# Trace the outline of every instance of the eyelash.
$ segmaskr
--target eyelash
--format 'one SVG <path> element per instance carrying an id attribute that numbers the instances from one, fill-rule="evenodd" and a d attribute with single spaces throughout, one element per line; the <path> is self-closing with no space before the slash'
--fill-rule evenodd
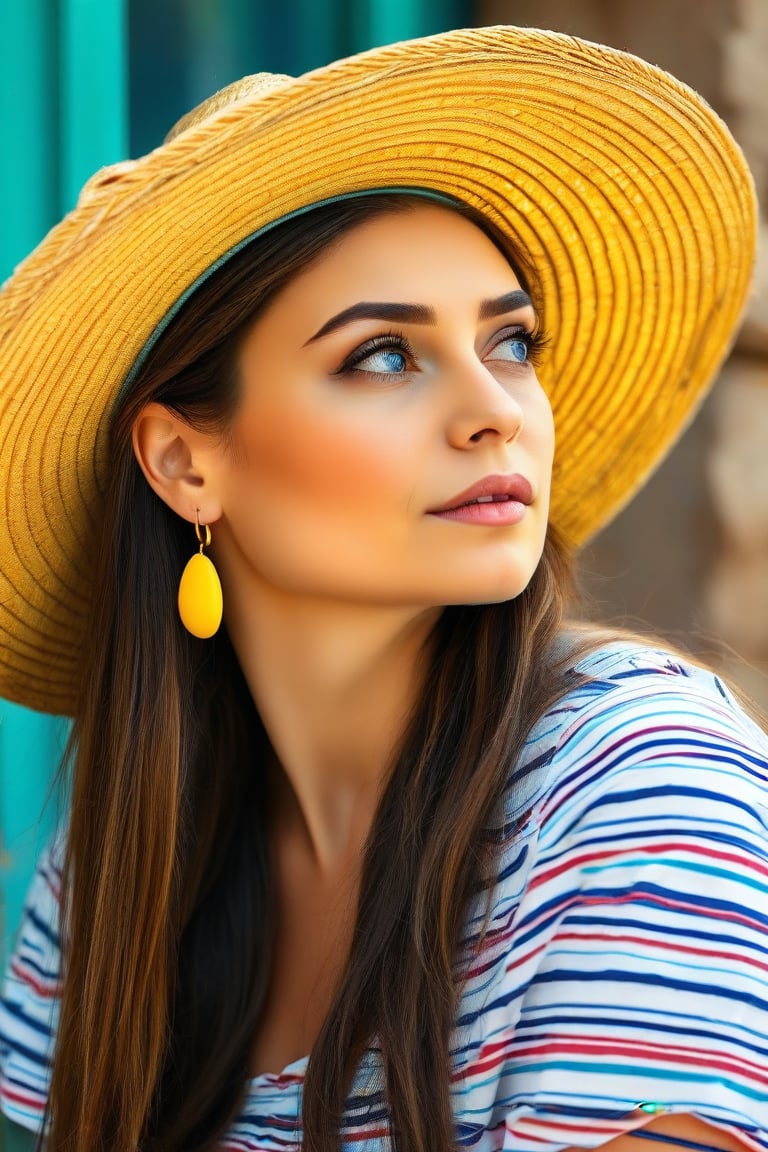
<path id="1" fill-rule="evenodd" d="M 494 348 L 506 340 L 515 337 L 522 339 L 527 346 L 528 352 L 526 363 L 536 366 L 539 362 L 543 351 L 549 343 L 549 336 L 543 329 L 537 328 L 530 330 L 521 325 L 501 330 L 496 336 Z"/>
<path id="2" fill-rule="evenodd" d="M 401 332 L 393 331 L 377 335 L 366 341 L 352 352 L 341 365 L 337 373 L 339 375 L 354 370 L 356 366 L 376 352 L 382 350 L 395 350 L 414 360 L 414 351 L 406 336 Z"/>
<path id="3" fill-rule="evenodd" d="M 415 359 L 414 349 L 403 332 L 392 331 L 374 336 L 355 349 L 345 360 L 335 374 L 342 375 L 352 371 L 362 362 L 377 351 L 384 350 L 396 350 L 411 360 Z M 535 366 L 539 361 L 542 353 L 549 341 L 548 335 L 540 329 L 529 330 L 522 326 L 516 326 L 506 330 L 502 329 L 497 335 L 495 347 L 506 339 L 519 336 L 526 344 L 528 349 L 528 356 L 525 362 Z M 381 375 L 385 377 L 389 374 L 369 373 L 373 376 Z"/>

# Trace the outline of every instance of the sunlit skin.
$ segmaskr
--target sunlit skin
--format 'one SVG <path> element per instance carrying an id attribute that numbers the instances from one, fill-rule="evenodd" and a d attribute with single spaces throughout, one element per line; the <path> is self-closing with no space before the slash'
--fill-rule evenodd
<path id="1" fill-rule="evenodd" d="M 445 604 L 496 601 L 516 596 L 528 583 L 541 555 L 547 521 L 554 437 L 551 409 L 527 350 L 537 318 L 506 258 L 477 227 L 447 209 L 425 204 L 375 219 L 352 230 L 282 291 L 248 333 L 241 354 L 241 401 L 228 440 L 192 431 L 157 405 L 150 405 L 136 427 L 136 451 L 151 485 L 191 524 L 196 514 L 213 529 L 213 556 L 222 577 L 227 627 L 295 798 L 313 856 L 329 866 L 364 839 L 394 744 L 412 705 L 419 675 L 419 653 L 437 615 Z M 531 498 L 513 524 L 466 524 L 433 513 L 485 476 L 517 474 L 530 484 Z M 340 315 L 363 304 L 382 318 Z"/>
<path id="2" fill-rule="evenodd" d="M 224 522 L 215 527 L 216 551 L 225 573 L 237 567 L 238 579 L 306 599 L 384 607 L 423 608 L 512 598 L 526 586 L 540 557 L 547 522 L 553 443 L 552 412 L 527 354 L 526 335 L 537 323 L 531 304 L 524 304 L 479 321 L 482 304 L 506 298 L 520 287 L 515 274 L 491 242 L 471 224 L 443 208 L 423 207 L 374 221 L 358 229 L 284 291 L 250 333 L 242 353 L 243 400 L 233 430 L 239 459 L 228 457 L 218 483 Z M 535 497 L 520 523 L 507 529 L 470 527 L 446 522 L 429 513 L 482 478 L 497 473 L 520 473 L 531 483 Z M 429 322 L 354 318 L 317 337 L 330 318 L 361 302 L 381 302 L 368 311 L 387 315 L 384 303 L 411 304 L 434 312 Z M 372 340 L 380 345 L 355 362 Z"/>
<path id="3" fill-rule="evenodd" d="M 325 810 L 312 835 L 318 855 L 332 856 L 339 842 L 357 843 L 369 824 L 384 769 L 411 705 L 418 674 L 416 658 L 437 613 L 446 604 L 509 599 L 525 588 L 540 558 L 547 522 L 553 443 L 552 412 L 527 355 L 525 340 L 537 321 L 530 303 L 487 317 L 488 304 L 519 290 L 519 281 L 505 258 L 477 227 L 444 208 L 421 206 L 369 222 L 352 231 L 281 293 L 249 334 L 242 351 L 242 403 L 232 430 L 235 449 L 214 460 L 221 513 L 214 526 L 215 552 L 224 584 L 227 624 L 283 763 L 313 763 L 310 790 L 331 771 L 334 784 L 302 809 L 311 829 L 313 811 Z M 490 474 L 522 474 L 535 493 L 519 524 L 493 527 L 447 522 L 430 512 Z M 358 833 L 341 832 L 338 780 L 344 775 L 353 794 L 367 780 L 368 803 Z M 411 306 L 419 319 L 355 318 L 327 330 L 330 321 L 359 304 Z M 276 661 L 290 688 L 291 705 L 275 684 Z M 351 811 L 358 805 L 344 788 Z"/>
<path id="4" fill-rule="evenodd" d="M 444 605 L 494 602 L 515 597 L 526 587 L 541 557 L 547 522 L 554 437 L 550 405 L 537 379 L 531 344 L 538 320 L 507 260 L 477 227 L 443 207 L 420 204 L 355 227 L 280 293 L 248 333 L 240 355 L 241 402 L 226 440 L 191 429 L 158 405 L 148 405 L 133 430 L 136 455 L 153 489 L 184 519 L 211 524 L 214 558 L 223 582 L 226 625 L 276 754 L 271 814 L 277 917 L 271 984 L 252 1059 L 252 1072 L 278 1071 L 310 1050 L 327 1013 L 349 945 L 361 854 L 393 751 L 418 690 L 424 642 Z M 522 476 L 530 486 L 530 502 L 514 510 L 473 512 L 484 524 L 434 514 L 486 476 Z M 743 1146 L 689 1117 L 665 1117 L 651 1123 L 659 1130 L 728 1150 Z M 603 1146 L 617 1152 L 633 1152 L 641 1142 L 626 1136 Z"/>

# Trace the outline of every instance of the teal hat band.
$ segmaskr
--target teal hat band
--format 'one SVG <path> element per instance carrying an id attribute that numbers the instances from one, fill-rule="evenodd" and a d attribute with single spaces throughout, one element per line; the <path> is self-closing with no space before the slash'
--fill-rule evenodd
<path id="1" fill-rule="evenodd" d="M 461 202 L 455 198 L 431 189 L 415 187 L 379 187 L 372 189 L 357 190 L 337 195 L 302 206 L 268 223 L 245 237 L 208 266 L 180 296 L 159 322 L 141 350 L 124 380 L 116 397 L 113 411 L 118 409 L 128 394 L 139 372 L 159 339 L 177 315 L 202 284 L 239 252 L 268 232 L 286 222 L 304 215 L 313 210 L 333 204 L 375 195 L 392 194 L 404 194 L 425 199 L 455 209 Z"/>

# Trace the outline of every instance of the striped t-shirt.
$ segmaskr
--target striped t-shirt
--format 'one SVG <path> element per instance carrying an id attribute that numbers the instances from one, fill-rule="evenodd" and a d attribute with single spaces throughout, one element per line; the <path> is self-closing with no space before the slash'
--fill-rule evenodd
<path id="1" fill-rule="evenodd" d="M 534 728 L 506 797 L 504 840 L 498 860 L 488 931 L 467 975 L 453 1034 L 451 1088 L 458 1148 L 551 1152 L 575 1145 L 589 1149 L 646 1123 L 659 1111 L 691 1113 L 742 1138 L 748 1148 L 768 1150 L 768 740 L 714 675 L 646 647 L 612 644 L 577 665 L 590 679 L 575 686 Z M 58 867 L 54 850 L 43 857 L 34 880 L 0 1009 L 3 1108 L 8 1117 L 32 1129 L 39 1126 L 45 1106 L 59 992 Z M 250 1080 L 242 1110 L 222 1141 L 222 1148 L 244 1152 L 293 1149 L 299 1145 L 304 1059 L 277 1073 Z M 380 1061 L 373 1045 L 357 1069 L 343 1121 L 343 1146 L 376 1150 L 389 1147 Z M 471 950 L 485 910 L 479 903 L 467 920 L 465 942 Z M 639 1152 L 654 1145 L 637 1140 Z"/>

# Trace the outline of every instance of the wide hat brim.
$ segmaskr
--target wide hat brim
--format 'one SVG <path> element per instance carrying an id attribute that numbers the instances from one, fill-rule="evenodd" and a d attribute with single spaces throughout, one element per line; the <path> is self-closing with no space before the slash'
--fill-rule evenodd
<path id="1" fill-rule="evenodd" d="M 46 712 L 74 711 L 105 480 L 109 417 L 134 363 L 176 302 L 212 265 L 271 222 L 318 202 L 358 191 L 388 187 L 433 189 L 477 208 L 526 250 L 541 282 L 540 309 L 552 346 L 540 373 L 555 411 L 557 438 L 551 520 L 577 546 L 608 521 L 639 486 L 689 419 L 728 349 L 745 301 L 754 254 L 756 217 L 753 186 L 744 159 L 719 117 L 685 85 L 635 57 L 554 33 L 499 27 L 455 32 L 378 49 L 231 100 L 146 157 L 102 170 L 85 187 L 76 208 L 17 270 L 0 295 L 0 451 L 4 528 L 0 582 L 0 694 Z"/>

